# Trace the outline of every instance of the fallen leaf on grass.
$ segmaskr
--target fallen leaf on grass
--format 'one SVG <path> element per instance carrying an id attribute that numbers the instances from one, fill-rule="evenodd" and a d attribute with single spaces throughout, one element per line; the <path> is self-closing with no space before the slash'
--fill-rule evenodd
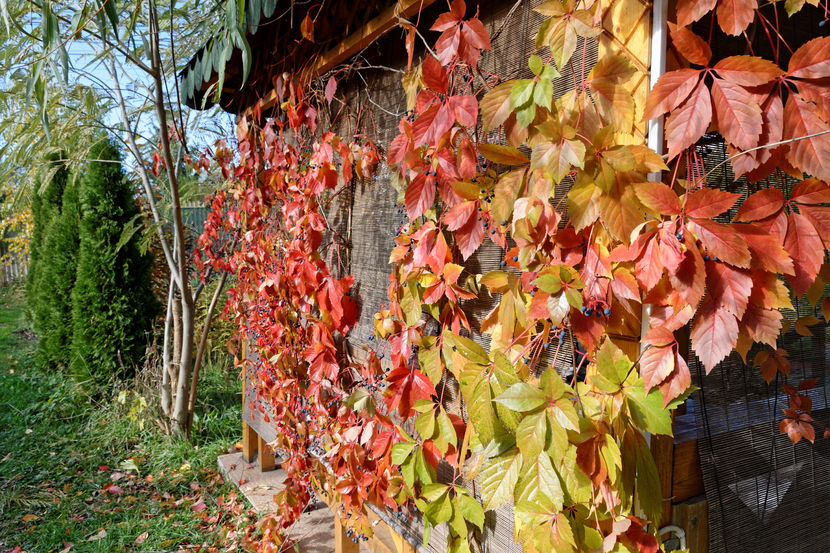
<path id="1" fill-rule="evenodd" d="M 87 538 L 87 541 L 97 541 L 102 539 L 106 537 L 107 533 L 106 529 L 102 528 L 100 531 L 93 535 Z"/>
<path id="2" fill-rule="evenodd" d="M 34 514 L 27 514 L 22 517 L 23 522 L 29 522 L 34 521 L 39 519 L 39 516 Z"/>
<path id="3" fill-rule="evenodd" d="M 59 553 L 67 553 L 73 548 L 73 544 L 65 542 L 65 548 Z"/>
<path id="4" fill-rule="evenodd" d="M 135 545 L 141 545 L 146 540 L 149 535 L 150 534 L 146 531 L 144 532 L 143 532 L 137 537 L 135 541 Z"/>
<path id="5" fill-rule="evenodd" d="M 191 510 L 194 512 L 198 512 L 203 510 L 207 508 L 207 506 L 204 501 L 199 501 L 191 506 Z"/>
<path id="6" fill-rule="evenodd" d="M 106 472 L 110 470 L 108 466 L 106 465 L 99 465 L 98 467 L 99 471 Z"/>
<path id="7" fill-rule="evenodd" d="M 27 435 L 32 433 L 33 431 L 34 430 L 28 428 L 25 430 L 25 434 Z"/>
<path id="8" fill-rule="evenodd" d="M 12 452 L 9 452 L 8 454 L 4 456 L 2 460 L 0 460 L 0 462 L 4 462 L 8 461 L 11 457 L 12 456 Z"/>

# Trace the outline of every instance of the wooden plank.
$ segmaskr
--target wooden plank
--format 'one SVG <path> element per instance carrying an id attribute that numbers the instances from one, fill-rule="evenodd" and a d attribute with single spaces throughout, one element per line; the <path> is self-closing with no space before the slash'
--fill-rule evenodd
<path id="1" fill-rule="evenodd" d="M 677 504 L 672 507 L 672 522 L 685 530 L 686 536 L 686 545 L 689 553 L 708 553 L 708 503 L 705 499 L 694 502 L 689 502 Z"/>
<path id="2" fill-rule="evenodd" d="M 242 450 L 243 458 L 249 463 L 254 461 L 256 450 L 257 452 L 257 441 L 258 437 L 254 429 L 243 420 L 242 423 L 242 430 L 243 434 L 242 441 Z"/>
<path id="3" fill-rule="evenodd" d="M 662 495 L 661 524 L 665 524 L 671 519 L 673 472 L 673 450 L 674 446 L 673 437 L 669 436 L 653 435 L 651 438 L 651 451 L 655 461 L 661 485 Z"/>
<path id="4" fill-rule="evenodd" d="M 347 536 L 347 529 L 342 523 L 340 517 L 336 514 L 334 514 L 335 524 L 335 553 L 359 553 L 359 544 L 352 541 L 350 537 Z"/>
<path id="5" fill-rule="evenodd" d="M 267 444 L 267 443 L 261 436 L 257 435 L 257 444 L 260 472 L 272 470 L 276 468 L 276 458 L 273 451 Z"/>
<path id="6" fill-rule="evenodd" d="M 705 493 L 702 473 L 699 460 L 697 439 L 681 443 L 674 444 L 673 455 L 673 472 L 671 494 L 674 504 Z"/>
<path id="7" fill-rule="evenodd" d="M 399 18 L 408 18 L 435 2 L 435 0 L 399 0 L 396 4 L 386 9 L 357 31 L 349 36 L 337 45 L 320 56 L 312 71 L 312 77 L 322 75 L 344 61 L 355 55 L 398 25 Z M 264 112 L 272 107 L 276 103 L 277 97 L 276 91 L 272 89 L 254 106 L 250 107 L 244 112 L 248 119 L 257 107 L 260 112 Z"/>

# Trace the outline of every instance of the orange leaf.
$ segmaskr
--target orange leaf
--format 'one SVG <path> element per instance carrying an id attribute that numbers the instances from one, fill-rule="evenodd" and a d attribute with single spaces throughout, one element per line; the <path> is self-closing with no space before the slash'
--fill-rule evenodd
<path id="1" fill-rule="evenodd" d="M 674 399 L 679 396 L 688 389 L 691 384 L 691 376 L 686 361 L 679 351 L 675 351 L 675 358 L 674 369 L 662 383 L 658 387 L 663 397 L 664 408 Z"/>
<path id="2" fill-rule="evenodd" d="M 670 345 L 662 347 L 658 346 L 653 346 L 647 349 L 642 355 L 640 359 L 640 374 L 645 386 L 647 392 L 652 388 L 659 385 L 662 382 L 671 374 L 675 367 L 675 362 L 674 347 Z"/>
<path id="3" fill-rule="evenodd" d="M 774 215 L 783 207 L 785 199 L 782 191 L 775 188 L 767 188 L 751 194 L 740 206 L 735 217 L 735 221 L 742 222 L 756 221 Z"/>
<path id="4" fill-rule="evenodd" d="M 692 192 L 687 193 L 685 205 L 686 215 L 690 217 L 701 218 L 712 218 L 728 210 L 733 206 L 741 195 L 711 188 L 703 188 Z"/>
<path id="5" fill-rule="evenodd" d="M 787 251 L 793 259 L 795 275 L 786 277 L 797 296 L 801 296 L 811 286 L 817 275 L 824 258 L 824 248 L 820 238 L 815 228 L 805 216 L 797 213 L 790 213 L 788 220 L 789 224 L 784 246 Z"/>
<path id="6" fill-rule="evenodd" d="M 700 82 L 688 98 L 675 110 L 667 118 L 665 127 L 670 159 L 675 157 L 681 152 L 696 142 L 706 131 L 712 119 L 711 97 L 706 83 Z"/>
<path id="7" fill-rule="evenodd" d="M 681 211 L 681 206 L 678 197 L 670 187 L 661 182 L 648 182 L 636 183 L 634 186 L 637 196 L 643 205 L 651 212 L 655 215 L 661 216 L 666 215 L 679 215 Z"/>
<path id="8" fill-rule="evenodd" d="M 749 25 L 755 19 L 755 10 L 758 6 L 756 0 L 719 0 L 717 12 L 719 26 L 726 34 L 736 36 L 740 35 Z"/>
<path id="9" fill-rule="evenodd" d="M 687 227 L 700 239 L 702 244 L 709 254 L 735 266 L 748 269 L 751 257 L 747 245 L 733 227 L 705 219 L 689 220 Z"/>
<path id="10" fill-rule="evenodd" d="M 762 128 L 762 119 L 761 108 L 749 93 L 741 86 L 722 79 L 713 79 L 712 88 L 712 96 L 718 128 L 723 137 L 730 143 L 743 150 L 757 147 Z"/>
<path id="11" fill-rule="evenodd" d="M 310 16 L 310 13 L 307 13 L 301 24 L 301 32 L 303 37 L 310 42 L 314 42 L 314 23 Z"/>
<path id="12" fill-rule="evenodd" d="M 787 155 L 788 161 L 797 168 L 822 180 L 830 180 L 830 165 L 824 161 L 830 158 L 830 134 L 826 134 L 803 138 L 827 130 L 827 123 L 817 117 L 815 104 L 806 102 L 795 94 L 790 94 L 784 109 L 784 139 L 800 139 L 791 143 Z"/>
<path id="13" fill-rule="evenodd" d="M 738 335 L 738 327 L 736 317 L 725 309 L 717 307 L 715 303 L 711 298 L 707 298 L 702 303 L 695 318 L 691 333 L 692 347 L 704 365 L 708 373 L 731 352 L 737 341 Z"/>
<path id="14" fill-rule="evenodd" d="M 39 516 L 34 514 L 27 514 L 22 517 L 23 522 L 31 522 L 39 519 Z"/>
<path id="15" fill-rule="evenodd" d="M 711 48 L 702 38 L 686 27 L 682 27 L 670 22 L 668 24 L 672 41 L 678 52 L 690 62 L 694 64 L 706 66 L 710 61 L 712 54 Z"/>
<path id="16" fill-rule="evenodd" d="M 703 16 L 712 11 L 715 7 L 717 0 L 679 0 L 677 3 L 677 23 L 681 26 L 687 26 L 696 21 L 700 20 Z"/>
<path id="17" fill-rule="evenodd" d="M 644 116 L 645 120 L 651 119 L 673 110 L 687 98 L 699 81 L 701 72 L 695 69 L 684 68 L 666 73 L 660 77 L 647 98 Z"/>
<path id="18" fill-rule="evenodd" d="M 753 285 L 752 278 L 747 270 L 738 269 L 724 263 L 710 262 L 707 265 L 707 289 L 712 301 L 720 308 L 724 308 L 738 318 L 742 317 L 746 309 Z"/>
<path id="19" fill-rule="evenodd" d="M 788 73 L 793 77 L 814 79 L 830 77 L 830 36 L 825 36 L 812 39 L 804 44 L 795 51 L 790 59 L 788 66 Z"/>
<path id="20" fill-rule="evenodd" d="M 793 188 L 791 195 L 791 200 L 803 204 L 814 204 L 830 203 L 830 186 L 814 178 L 809 178 L 797 183 Z"/>
<path id="21" fill-rule="evenodd" d="M 714 67 L 720 77 L 732 83 L 744 86 L 757 86 L 765 84 L 783 75 L 783 71 L 771 61 L 760 57 L 745 55 L 729 56 L 719 61 Z"/>
<path id="22" fill-rule="evenodd" d="M 743 316 L 740 326 L 752 340 L 775 347 L 779 335 L 781 330 L 782 313 L 776 309 L 765 309 L 753 304 L 749 304 Z"/>
<path id="23" fill-rule="evenodd" d="M 759 267 L 770 272 L 791 275 L 795 273 L 792 260 L 780 241 L 774 236 L 755 224 L 733 224 L 732 226 L 741 236 L 749 249 L 752 256 L 753 268 Z"/>

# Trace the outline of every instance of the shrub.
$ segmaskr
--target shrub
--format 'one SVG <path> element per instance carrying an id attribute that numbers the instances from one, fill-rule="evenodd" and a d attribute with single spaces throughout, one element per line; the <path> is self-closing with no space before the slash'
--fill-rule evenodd
<path id="1" fill-rule="evenodd" d="M 90 161 L 80 181 L 79 195 L 80 217 L 80 242 L 76 283 L 72 295 L 73 310 L 72 369 L 79 375 L 100 384 L 115 376 L 130 376 L 144 351 L 147 333 L 158 304 L 151 291 L 150 278 L 151 257 L 140 252 L 138 235 L 128 231 L 139 224 L 139 211 L 133 191 L 122 170 L 119 150 L 106 139 L 90 148 Z"/>

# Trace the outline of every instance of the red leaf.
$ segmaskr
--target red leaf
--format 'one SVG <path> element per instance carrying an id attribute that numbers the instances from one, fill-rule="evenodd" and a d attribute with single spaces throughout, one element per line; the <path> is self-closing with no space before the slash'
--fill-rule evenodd
<path id="1" fill-rule="evenodd" d="M 724 263 L 710 262 L 707 265 L 707 288 L 713 302 L 720 308 L 724 308 L 738 318 L 742 317 L 746 309 L 753 285 L 752 278 L 747 270 L 738 269 Z"/>
<path id="2" fill-rule="evenodd" d="M 708 88 L 705 83 L 699 82 L 695 89 L 682 105 L 671 113 L 667 119 L 665 128 L 669 150 L 669 158 L 674 158 L 681 152 L 696 142 L 706 131 L 712 119 L 711 97 Z"/>
<path id="3" fill-rule="evenodd" d="M 301 24 L 301 30 L 302 36 L 310 42 L 314 42 L 314 23 L 310 16 L 310 13 L 307 13 Z"/>
<path id="4" fill-rule="evenodd" d="M 830 207 L 819 206 L 799 205 L 800 212 L 810 221 L 817 231 L 824 244 L 826 249 L 830 249 L 830 220 Z"/>
<path id="5" fill-rule="evenodd" d="M 413 220 L 421 215 L 432 206 L 435 196 L 435 183 L 433 178 L 429 178 L 419 173 L 410 183 L 407 187 L 405 193 L 405 202 L 407 209 L 409 219 Z"/>
<path id="6" fill-rule="evenodd" d="M 196 503 L 195 503 L 191 506 L 191 510 L 194 512 L 199 512 L 206 509 L 208 507 L 207 506 L 204 501 L 200 501 Z"/>
<path id="7" fill-rule="evenodd" d="M 830 77 L 830 36 L 825 36 L 812 39 L 804 44 L 795 51 L 791 57 L 788 66 L 788 73 L 793 77 L 814 79 Z"/>
<path id="8" fill-rule="evenodd" d="M 670 374 L 658 387 L 663 397 L 664 408 L 674 399 L 679 396 L 688 389 L 691 384 L 691 376 L 686 361 L 678 349 L 675 354 L 674 370 Z"/>
<path id="9" fill-rule="evenodd" d="M 455 232 L 455 238 L 462 256 L 465 260 L 477 250 L 483 240 L 484 232 L 482 222 L 477 220 L 477 217 L 474 216 L 469 218 L 466 224 Z"/>
<path id="10" fill-rule="evenodd" d="M 677 3 L 677 24 L 684 27 L 696 21 L 714 9 L 718 0 L 679 0 Z"/>
<path id="11" fill-rule="evenodd" d="M 824 259 L 824 248 L 821 240 L 815 228 L 805 216 L 798 213 L 790 213 L 788 219 L 788 228 L 784 246 L 794 262 L 795 275 L 786 277 L 797 296 L 801 296 L 812 285 Z"/>
<path id="12" fill-rule="evenodd" d="M 480 50 L 491 48 L 490 36 L 483 24 L 478 18 L 473 18 L 462 23 L 462 38 L 473 47 Z M 474 65 L 475 63 L 465 60 Z"/>
<path id="13" fill-rule="evenodd" d="M 783 192 L 776 188 L 766 188 L 752 194 L 740 205 L 734 220 L 740 222 L 747 222 L 760 220 L 773 215 L 779 211 L 784 205 L 785 199 Z"/>
<path id="14" fill-rule="evenodd" d="M 427 399 L 435 394 L 435 389 L 428 377 L 418 369 L 399 368 L 390 372 L 387 376 L 388 387 L 385 393 L 384 399 L 390 411 L 397 409 L 400 416 L 407 418 L 412 414 L 412 404 L 419 399 Z"/>
<path id="15" fill-rule="evenodd" d="M 422 80 L 427 88 L 444 95 L 448 89 L 448 79 L 446 70 L 433 56 L 427 56 L 423 63 L 422 70 Z"/>
<path id="16" fill-rule="evenodd" d="M 698 219 L 688 221 L 688 228 L 700 239 L 702 244 L 709 254 L 735 266 L 748 269 L 751 257 L 747 246 L 735 229 L 730 226 L 705 219 Z"/>
<path id="17" fill-rule="evenodd" d="M 825 134 L 808 138 L 802 138 L 827 130 L 827 123 L 816 117 L 816 105 L 806 102 L 796 95 L 791 93 L 784 109 L 784 139 L 800 138 L 800 140 L 790 143 L 787 158 L 795 167 L 813 176 L 825 181 L 830 180 L 830 164 L 826 163 L 830 156 L 830 134 Z"/>
<path id="18" fill-rule="evenodd" d="M 471 95 L 457 95 L 449 98 L 449 104 L 455 119 L 461 125 L 469 127 L 475 126 L 478 114 L 478 103 L 475 97 Z"/>
<path id="19" fill-rule="evenodd" d="M 714 104 L 718 129 L 724 138 L 730 143 L 743 150 L 757 147 L 762 128 L 762 118 L 760 106 L 746 90 L 740 86 L 724 80 L 715 78 L 712 84 L 712 99 Z"/>
<path id="20" fill-rule="evenodd" d="M 641 257 L 637 261 L 635 265 L 635 275 L 645 291 L 649 291 L 655 286 L 662 276 L 663 272 L 663 266 L 660 260 L 658 241 L 653 237 L 648 240 L 647 246 L 643 249 Z"/>
<path id="21" fill-rule="evenodd" d="M 657 386 L 667 378 L 675 368 L 675 360 L 674 347 L 671 345 L 663 347 L 655 346 L 650 347 L 641 355 L 640 362 L 640 374 L 645 386 L 646 393 L 653 387 Z"/>
<path id="22" fill-rule="evenodd" d="M 736 36 L 740 35 L 749 25 L 755 19 L 755 10 L 758 6 L 756 0 L 719 0 L 718 5 L 717 14 L 719 26 L 726 34 Z"/>
<path id="23" fill-rule="evenodd" d="M 760 57 L 745 55 L 729 56 L 719 61 L 714 67 L 719 76 L 723 79 L 742 86 L 757 86 L 765 84 L 783 75 L 783 71 L 771 61 Z"/>
<path id="24" fill-rule="evenodd" d="M 761 271 L 753 271 L 753 288 L 749 303 L 768 309 L 792 309 L 792 304 L 789 297 L 789 293 L 786 287 L 777 274 Z"/>
<path id="25" fill-rule="evenodd" d="M 781 242 L 774 236 L 755 224 L 736 224 L 731 225 L 743 238 L 752 256 L 753 268 L 758 267 L 770 272 L 790 275 L 794 274 L 793 262 Z"/>
<path id="26" fill-rule="evenodd" d="M 687 192 L 685 205 L 686 215 L 690 217 L 701 218 L 712 218 L 730 209 L 740 197 L 740 194 L 728 192 L 711 188 L 704 188 L 688 193 Z"/>
<path id="27" fill-rule="evenodd" d="M 738 334 L 738 327 L 736 317 L 725 309 L 717 307 L 712 299 L 707 297 L 701 305 L 695 318 L 691 332 L 692 347 L 704 365 L 708 373 L 731 352 L 737 342 Z"/>
<path id="28" fill-rule="evenodd" d="M 337 82 L 333 75 L 327 82 L 325 89 L 325 99 L 330 105 L 336 92 L 337 86 Z"/>
<path id="29" fill-rule="evenodd" d="M 687 98 L 700 80 L 700 70 L 684 68 L 666 73 L 660 77 L 647 98 L 644 116 L 645 120 L 652 119 L 673 110 Z"/>
<path id="30" fill-rule="evenodd" d="M 668 25 L 670 32 L 672 41 L 677 51 L 691 63 L 699 65 L 707 66 L 711 58 L 712 52 L 710 47 L 702 38 L 686 27 L 681 27 L 668 21 Z"/>
<path id="31" fill-rule="evenodd" d="M 681 206 L 678 197 L 670 187 L 662 183 L 649 181 L 635 184 L 636 195 L 644 206 L 656 214 L 663 215 L 679 215 L 681 211 Z"/>
<path id="32" fill-rule="evenodd" d="M 476 213 L 477 202 L 471 201 L 464 201 L 454 206 L 444 214 L 444 222 L 446 225 L 447 230 L 456 231 L 467 223 Z"/>
<path id="33" fill-rule="evenodd" d="M 802 181 L 796 184 L 793 189 L 790 196 L 792 201 L 802 204 L 817 204 L 830 203 L 830 186 L 814 178 L 810 178 Z"/>
<path id="34" fill-rule="evenodd" d="M 112 485 L 105 487 L 105 489 L 108 493 L 115 495 L 115 494 L 119 494 L 123 492 L 122 488 L 116 485 Z"/>
<path id="35" fill-rule="evenodd" d="M 680 297 L 692 308 L 696 308 L 703 296 L 705 290 L 706 272 L 704 259 L 694 242 L 690 237 L 685 239 L 687 249 L 683 260 L 679 265 L 676 272 L 669 274 L 669 281 L 671 285 Z"/>
<path id="36" fill-rule="evenodd" d="M 749 304 L 741 322 L 741 327 L 752 340 L 775 347 L 781 328 L 782 313 L 776 309 L 767 309 L 753 304 Z"/>

